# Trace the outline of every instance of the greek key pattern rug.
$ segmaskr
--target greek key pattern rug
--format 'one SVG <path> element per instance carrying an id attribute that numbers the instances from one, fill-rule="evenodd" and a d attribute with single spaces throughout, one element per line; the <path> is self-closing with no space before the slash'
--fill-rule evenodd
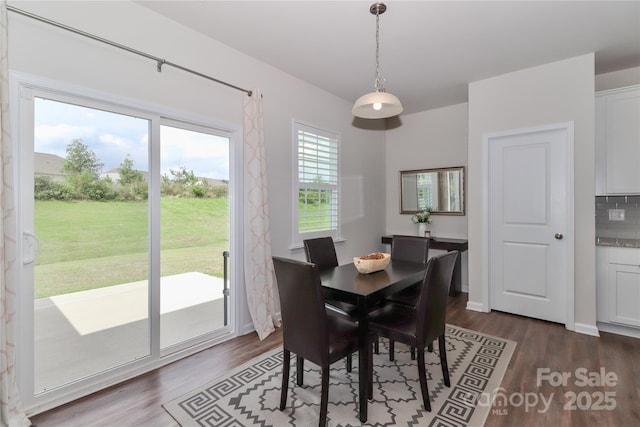
<path id="1" fill-rule="evenodd" d="M 446 349 L 450 372 L 451 387 L 444 386 L 436 341 L 433 353 L 426 352 L 427 379 L 433 412 L 426 412 L 423 408 L 416 361 L 411 359 L 408 347 L 396 342 L 395 362 L 389 362 L 387 340 L 381 340 L 380 354 L 374 356 L 374 379 L 373 400 L 369 402 L 367 424 L 361 424 L 358 417 L 358 380 L 357 355 L 354 355 L 352 373 L 347 373 L 344 361 L 339 361 L 331 366 L 329 392 L 328 425 L 335 427 L 362 426 L 483 426 L 490 409 L 490 399 L 499 387 L 516 345 L 513 341 L 453 326 L 447 324 L 446 337 Z M 219 378 L 163 405 L 172 417 L 183 427 L 198 426 L 234 427 L 257 426 L 314 426 L 318 424 L 320 400 L 320 368 L 309 362 L 305 363 L 304 384 L 301 388 L 295 384 L 295 358 L 292 354 L 290 383 L 285 411 L 278 410 L 282 370 L 282 348 L 277 348 L 260 356 Z"/>

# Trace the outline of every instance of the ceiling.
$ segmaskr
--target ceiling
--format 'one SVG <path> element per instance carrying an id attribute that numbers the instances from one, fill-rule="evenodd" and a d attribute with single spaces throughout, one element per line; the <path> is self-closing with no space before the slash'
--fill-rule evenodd
<path id="1" fill-rule="evenodd" d="M 595 52 L 596 74 L 640 66 L 640 1 L 412 1 L 386 0 L 387 10 L 380 18 L 380 64 L 387 90 L 400 98 L 407 114 L 467 101 L 467 83 L 525 68 Z M 141 0 L 139 4 L 281 70 L 351 102 L 373 89 L 375 73 L 375 16 L 368 11 L 374 1 L 201 1 Z"/>

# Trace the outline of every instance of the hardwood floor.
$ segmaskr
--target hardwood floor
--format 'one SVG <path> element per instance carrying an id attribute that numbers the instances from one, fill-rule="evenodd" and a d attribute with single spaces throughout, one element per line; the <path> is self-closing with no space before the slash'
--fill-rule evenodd
<path id="1" fill-rule="evenodd" d="M 640 426 L 640 340 L 602 332 L 600 338 L 569 332 L 561 325 L 499 312 L 481 313 L 466 310 L 467 294 L 462 294 L 449 300 L 447 322 L 465 328 L 514 340 L 517 346 L 502 383 L 507 402 L 506 406 L 494 405 L 485 425 L 489 427 L 520 426 L 610 426 L 615 427 Z M 160 405 L 181 395 L 268 350 L 281 344 L 281 332 L 277 331 L 261 343 L 254 333 L 237 338 L 129 381 L 44 413 L 31 417 L 31 421 L 39 427 L 58 426 L 151 426 L 155 427 L 178 426 Z M 617 377 L 616 383 L 609 377 L 609 385 L 582 385 L 584 376 L 590 376 L 593 382 L 602 370 Z M 545 379 L 539 388 L 537 382 L 538 370 L 547 368 L 551 379 L 569 374 L 565 385 L 554 385 Z M 613 393 L 604 400 L 605 392 Z"/>

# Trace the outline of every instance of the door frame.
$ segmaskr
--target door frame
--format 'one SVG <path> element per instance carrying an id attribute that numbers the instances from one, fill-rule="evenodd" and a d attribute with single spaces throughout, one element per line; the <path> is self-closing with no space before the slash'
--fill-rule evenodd
<path id="1" fill-rule="evenodd" d="M 483 292 L 482 311 L 491 312 L 490 287 L 490 248 L 491 242 L 489 212 L 489 149 L 492 141 L 499 138 L 548 131 L 564 131 L 566 135 L 565 143 L 567 156 L 565 165 L 567 202 L 566 219 L 567 228 L 564 234 L 566 242 L 566 275 L 567 279 L 566 288 L 566 320 L 565 327 L 569 330 L 575 330 L 575 260 L 574 256 L 575 250 L 574 180 L 574 121 L 492 132 L 483 134 L 482 149 L 482 248 L 483 253 L 482 260 L 482 286 Z"/>

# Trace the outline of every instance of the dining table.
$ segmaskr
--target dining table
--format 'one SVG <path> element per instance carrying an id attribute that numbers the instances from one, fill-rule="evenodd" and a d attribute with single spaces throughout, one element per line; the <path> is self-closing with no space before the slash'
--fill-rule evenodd
<path id="1" fill-rule="evenodd" d="M 426 270 L 426 264 L 391 260 L 388 266 L 382 270 L 366 274 L 359 273 L 353 263 L 340 265 L 336 267 L 323 270 L 320 274 L 322 288 L 325 298 L 351 303 L 357 306 L 359 373 L 359 418 L 362 423 L 367 422 L 368 387 L 369 357 L 369 314 L 385 298 L 423 280 Z"/>

